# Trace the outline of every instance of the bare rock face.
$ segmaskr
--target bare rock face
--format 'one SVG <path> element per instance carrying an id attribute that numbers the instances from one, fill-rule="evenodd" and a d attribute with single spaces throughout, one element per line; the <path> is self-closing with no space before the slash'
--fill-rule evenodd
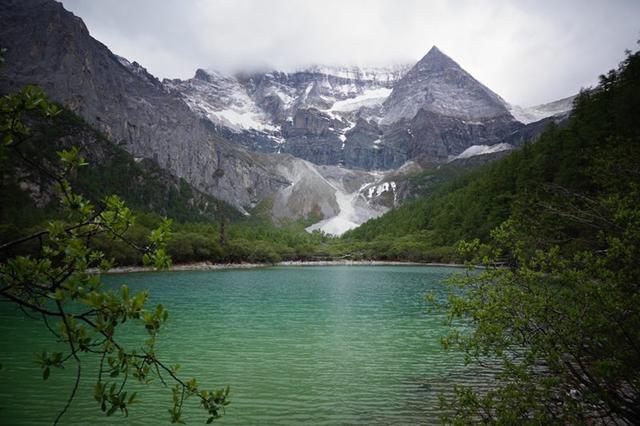
<path id="1" fill-rule="evenodd" d="M 277 166 L 280 173 L 290 182 L 289 186 L 275 194 L 272 210 L 272 216 L 277 220 L 292 218 L 304 218 L 311 214 L 315 214 L 322 218 L 335 216 L 340 210 L 335 195 L 336 190 L 327 180 L 322 177 L 313 164 L 307 162 L 291 156 L 287 156 L 285 161 L 280 161 Z"/>
<path id="2" fill-rule="evenodd" d="M 382 133 L 374 121 L 370 121 L 360 118 L 353 129 L 346 133 L 346 137 L 344 151 L 344 165 L 351 168 L 359 168 L 368 170 L 389 168 L 385 165 L 384 157 L 386 148 L 381 144 Z"/>
<path id="3" fill-rule="evenodd" d="M 328 134 L 331 128 L 335 126 L 331 117 L 314 108 L 298 110 L 293 120 L 293 125 L 287 132 L 287 136 L 293 137 L 298 136 L 324 136 Z"/>
<path id="4" fill-rule="evenodd" d="M 167 91 L 160 82 L 137 63 L 132 63 L 111 53 L 108 48 L 91 37 L 82 21 L 66 10 L 57 2 L 49 0 L 9 0 L 0 4 L 0 38 L 7 49 L 6 60 L 7 66 L 0 71 L 0 91 L 5 94 L 27 84 L 40 85 L 52 99 L 66 106 L 84 118 L 114 141 L 122 145 L 134 156 L 152 159 L 177 176 L 185 179 L 197 188 L 215 195 L 241 208 L 246 207 L 283 186 L 283 179 L 261 166 L 259 159 L 216 136 L 201 119 L 185 103 L 181 97 Z M 224 176 L 217 181 L 212 174 L 218 167 L 225 170 Z"/>
<path id="5" fill-rule="evenodd" d="M 502 115 L 477 121 L 470 121 L 460 120 L 454 117 L 445 116 L 426 110 L 422 108 L 411 121 L 409 131 L 412 137 L 408 143 L 411 158 L 422 157 L 427 157 L 437 162 L 444 162 L 451 156 L 457 155 L 473 145 L 495 145 L 522 126 L 509 117 Z"/>
<path id="6" fill-rule="evenodd" d="M 284 133 L 287 141 L 283 144 L 282 151 L 303 159 L 311 160 L 316 164 L 337 164 L 341 161 L 342 153 L 342 141 L 335 130 L 345 127 L 345 123 L 331 117 L 315 108 L 299 109 L 296 113 L 292 125 L 284 127 Z"/>
<path id="7" fill-rule="evenodd" d="M 577 95 L 575 95 L 548 103 L 526 108 L 514 105 L 509 105 L 509 109 L 512 115 L 519 121 L 525 124 L 528 124 L 540 121 L 546 118 L 553 118 L 561 120 L 565 116 L 573 109 L 573 104 Z"/>

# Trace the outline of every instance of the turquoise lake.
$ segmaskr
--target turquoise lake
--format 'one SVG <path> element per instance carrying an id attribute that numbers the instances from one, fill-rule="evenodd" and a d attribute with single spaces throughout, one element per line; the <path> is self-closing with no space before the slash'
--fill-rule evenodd
<path id="1" fill-rule="evenodd" d="M 170 363 L 180 362 L 182 377 L 195 376 L 207 389 L 230 385 L 232 403 L 218 424 L 238 425 L 257 424 L 435 424 L 438 417 L 438 394 L 450 392 L 454 383 L 484 383 L 485 375 L 465 368 L 460 354 L 441 349 L 440 339 L 445 333 L 443 312 L 428 312 L 424 294 L 431 292 L 445 298 L 444 278 L 460 269 L 436 267 L 389 266 L 278 267 L 242 270 L 146 273 L 107 276 L 103 279 L 109 286 L 128 285 L 132 291 L 149 289 L 152 296 L 149 304 L 162 303 L 170 312 L 169 320 L 160 336 L 159 356 Z M 40 369 L 33 363 L 33 352 L 56 348 L 56 343 L 39 322 L 30 319 L 6 302 L 0 305 L 0 329 L 3 341 L 0 351 L 0 424 L 15 425 L 51 424 L 70 392 L 75 369 L 54 370 L 47 382 L 42 381 Z M 171 393 L 157 383 L 140 389 L 140 403 L 132 407 L 128 419 L 118 414 L 108 418 L 101 414 L 92 396 L 98 359 L 85 357 L 84 375 L 79 396 L 63 419 L 64 425 L 113 424 L 150 425 L 167 424 Z M 195 401 L 187 407 L 185 419 L 190 424 L 202 424 L 206 417 Z"/>

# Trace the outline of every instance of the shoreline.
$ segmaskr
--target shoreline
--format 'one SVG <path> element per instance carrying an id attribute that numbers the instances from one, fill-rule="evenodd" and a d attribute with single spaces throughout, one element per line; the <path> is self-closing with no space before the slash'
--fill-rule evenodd
<path id="1" fill-rule="evenodd" d="M 130 273 L 155 272 L 207 271 L 225 270 L 242 269 L 252 269 L 272 267 L 291 267 L 336 266 L 415 266 L 448 267 L 465 268 L 464 264 L 442 263 L 431 263 L 369 260 L 331 260 L 327 261 L 283 261 L 271 264 L 269 263 L 220 263 L 202 262 L 172 265 L 168 270 L 159 271 L 153 267 L 141 266 L 119 266 L 111 269 L 106 272 L 100 272 L 97 268 L 92 268 L 87 272 L 98 274 L 117 274 Z"/>

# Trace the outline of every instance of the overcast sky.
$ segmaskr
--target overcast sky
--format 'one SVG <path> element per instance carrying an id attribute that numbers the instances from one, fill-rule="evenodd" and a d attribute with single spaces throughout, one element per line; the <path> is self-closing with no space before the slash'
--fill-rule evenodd
<path id="1" fill-rule="evenodd" d="M 594 85 L 598 75 L 617 65 L 623 58 L 625 49 L 638 49 L 636 42 L 640 37 L 640 0 L 485 0 L 99 0 L 63 0 L 64 6 L 84 20 L 92 36 L 104 43 L 115 53 L 139 62 L 159 78 L 190 78 L 197 68 L 212 68 L 228 72 L 246 68 L 267 67 L 290 70 L 313 64 L 380 65 L 399 62 L 413 63 L 425 55 L 432 45 L 436 45 L 476 78 L 510 102 L 525 106 L 551 101 L 574 94 L 582 87 Z"/>

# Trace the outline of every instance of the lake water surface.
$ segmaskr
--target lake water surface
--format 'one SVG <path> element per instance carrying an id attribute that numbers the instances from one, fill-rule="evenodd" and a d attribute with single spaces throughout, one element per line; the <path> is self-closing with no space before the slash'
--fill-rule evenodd
<path id="1" fill-rule="evenodd" d="M 400 266 L 332 266 L 328 267 L 282 267 L 226 271 L 147 273 L 106 276 L 105 281 L 111 285 L 127 284 L 132 291 L 150 289 L 153 303 L 162 303 L 170 312 L 169 320 L 160 336 L 159 355 L 170 363 L 180 362 L 182 376 L 195 376 L 210 389 L 230 384 L 232 404 L 219 424 L 431 424 L 437 422 L 437 394 L 450 390 L 453 383 L 481 382 L 483 377 L 464 369 L 460 354 L 441 350 L 439 339 L 445 332 L 442 313 L 428 312 L 424 296 L 429 291 L 444 298 L 445 291 L 442 281 L 455 270 L 451 268 Z M 42 381 L 40 370 L 33 363 L 32 352 L 55 348 L 55 343 L 39 323 L 26 317 L 7 303 L 0 305 L 0 335 L 3 339 L 0 351 L 0 424 L 30 425 L 51 423 L 70 391 L 74 368 L 53 371 L 47 383 Z M 97 361 L 88 357 L 81 393 L 64 419 L 63 425 L 120 424 L 151 425 L 167 423 L 171 393 L 157 384 L 141 390 L 141 403 L 132 407 L 129 418 L 116 415 L 105 419 L 92 397 Z M 194 402 L 185 414 L 189 424 L 202 424 L 205 415 Z"/>

